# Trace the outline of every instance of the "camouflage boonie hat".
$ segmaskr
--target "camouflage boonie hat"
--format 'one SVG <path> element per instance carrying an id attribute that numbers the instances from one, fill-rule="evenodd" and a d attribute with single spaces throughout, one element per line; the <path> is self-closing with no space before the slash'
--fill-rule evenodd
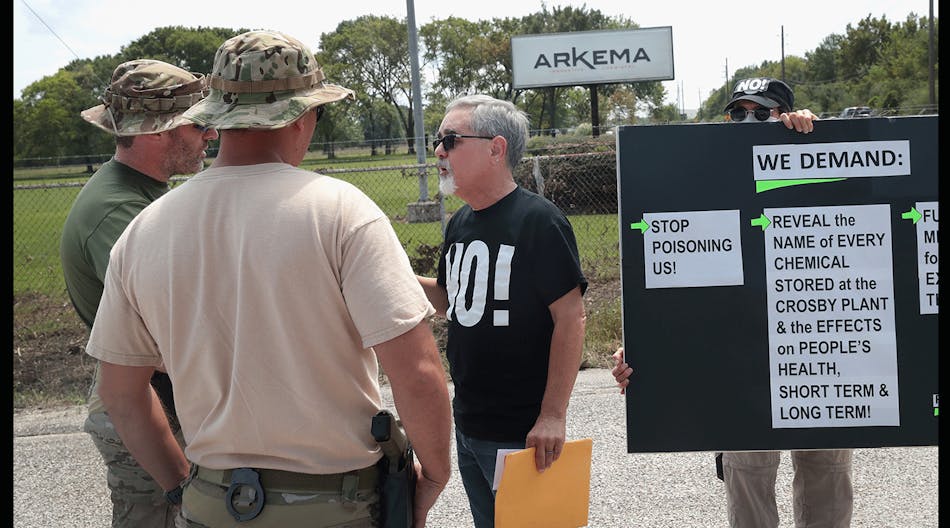
<path id="1" fill-rule="evenodd" d="M 356 99 L 352 90 L 326 82 L 323 73 L 311 51 L 299 40 L 277 31 L 251 31 L 227 40 L 217 50 L 209 79 L 210 93 L 208 97 L 187 111 L 185 117 L 199 124 L 220 129 L 273 129 L 285 127 L 315 107 L 347 98 Z"/>
<path id="2" fill-rule="evenodd" d="M 103 104 L 82 111 L 81 116 L 90 123 L 116 136 L 130 136 L 156 133 L 172 129 L 191 122 L 181 117 L 184 112 L 208 94 L 205 76 L 199 73 L 192 73 L 162 61 L 147 59 L 139 59 L 120 64 L 114 71 L 110 84 L 99 98 Z"/>

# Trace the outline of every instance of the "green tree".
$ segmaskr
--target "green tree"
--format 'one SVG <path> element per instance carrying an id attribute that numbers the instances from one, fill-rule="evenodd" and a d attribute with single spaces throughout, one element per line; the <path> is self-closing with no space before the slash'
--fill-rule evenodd
<path id="1" fill-rule="evenodd" d="M 359 113 L 358 118 L 361 128 L 363 140 L 370 141 L 371 155 L 377 155 L 379 146 L 384 146 L 384 154 L 392 154 L 393 138 L 402 137 L 401 124 L 392 106 L 382 100 L 373 98 L 364 98 L 358 102 Z"/>
<path id="2" fill-rule="evenodd" d="M 837 63 L 836 59 L 839 53 L 843 36 L 838 34 L 831 34 L 824 38 L 819 46 L 812 51 L 804 53 L 808 64 L 807 79 L 808 82 L 828 83 L 838 81 Z"/>
<path id="3" fill-rule="evenodd" d="M 866 81 L 868 106 L 903 113 L 916 113 L 928 105 L 929 101 L 928 53 L 929 37 L 928 20 L 911 13 L 903 23 L 893 24 L 891 36 L 879 53 L 879 60 L 869 68 Z M 938 34 L 935 27 L 935 39 Z"/>
<path id="4" fill-rule="evenodd" d="M 76 81 L 76 76 L 71 72 L 61 70 L 55 74 L 32 83 L 23 90 L 21 99 L 14 101 L 14 158 L 75 156 L 83 154 L 112 152 L 107 133 L 98 134 L 79 116 L 82 110 L 96 105 L 98 101 Z"/>
<path id="5" fill-rule="evenodd" d="M 170 26 L 156 29 L 123 47 L 115 55 L 104 55 L 89 59 L 76 59 L 54 74 L 33 83 L 23 90 L 21 98 L 14 101 L 14 158 L 19 159 L 32 157 L 95 156 L 110 155 L 114 148 L 114 142 L 107 133 L 99 133 L 80 117 L 80 111 L 100 103 L 98 99 L 110 82 L 114 68 L 124 61 L 142 58 L 162 60 L 197 73 L 210 73 L 216 49 L 224 40 L 248 30 L 237 29 Z"/>
<path id="6" fill-rule="evenodd" d="M 680 115 L 679 108 L 674 104 L 671 103 L 660 106 L 654 108 L 650 115 L 651 120 L 655 123 L 669 123 L 682 121 L 686 118 Z"/>
<path id="7" fill-rule="evenodd" d="M 414 153 L 414 131 L 411 89 L 411 69 L 408 50 L 408 29 L 406 23 L 390 17 L 368 15 L 349 21 L 341 22 L 334 32 L 322 34 L 318 62 L 326 64 L 329 77 L 356 91 L 358 97 L 377 98 L 387 102 L 392 108 L 401 124 L 409 153 Z"/>
<path id="8" fill-rule="evenodd" d="M 845 37 L 840 44 L 836 65 L 840 78 L 851 81 L 857 81 L 866 75 L 871 66 L 878 61 L 880 52 L 888 43 L 891 37 L 891 23 L 884 17 L 878 19 L 868 15 L 855 26 L 850 24 L 846 25 Z"/>
<path id="9" fill-rule="evenodd" d="M 188 28 L 181 26 L 167 26 L 158 28 L 123 47 L 118 54 L 120 62 L 141 58 L 147 58 L 165 61 L 188 71 L 206 74 L 211 73 L 216 50 L 226 40 L 249 30 L 247 29 L 233 29 L 217 27 L 206 27 Z"/>
<path id="10" fill-rule="evenodd" d="M 434 65 L 438 75 L 431 88 L 452 97 L 462 94 L 484 93 L 497 97 L 502 97 L 510 93 L 510 47 L 508 35 L 499 35 L 496 25 L 488 21 L 474 22 L 454 17 L 431 22 L 420 28 L 420 39 L 423 44 L 425 62 Z M 509 63 L 506 70 L 504 62 Z M 498 82 L 500 76 L 503 80 Z"/>
<path id="11" fill-rule="evenodd" d="M 344 100 L 337 103 L 326 105 L 324 112 L 313 133 L 312 141 L 322 143 L 322 149 L 326 154 L 329 160 L 336 157 L 334 146 L 335 143 L 361 140 L 358 122 L 350 115 L 354 105 L 350 100 Z"/>

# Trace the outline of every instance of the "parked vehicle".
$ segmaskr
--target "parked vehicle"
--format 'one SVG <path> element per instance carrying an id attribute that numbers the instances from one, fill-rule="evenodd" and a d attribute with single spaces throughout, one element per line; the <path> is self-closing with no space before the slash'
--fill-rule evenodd
<path id="1" fill-rule="evenodd" d="M 846 118 L 867 117 L 871 116 L 871 108 L 864 106 L 858 106 L 854 107 L 849 107 L 844 109 L 838 117 L 841 118 Z"/>

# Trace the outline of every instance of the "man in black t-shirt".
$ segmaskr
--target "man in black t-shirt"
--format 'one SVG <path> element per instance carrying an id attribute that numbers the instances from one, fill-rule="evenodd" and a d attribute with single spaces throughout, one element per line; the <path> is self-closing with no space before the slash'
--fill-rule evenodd
<path id="1" fill-rule="evenodd" d="M 517 186 L 511 173 L 525 152 L 528 118 L 511 103 L 482 95 L 460 97 L 448 105 L 435 142 L 442 194 L 455 194 L 467 203 L 448 222 L 437 278 L 419 278 L 434 308 L 448 320 L 447 354 L 455 392 L 453 403 L 459 468 L 477 528 L 494 526 L 494 493 L 492 489 L 497 449 L 534 448 L 537 471 L 548 469 L 558 458 L 565 443 L 567 406 L 581 360 L 585 317 L 582 296 L 588 283 L 582 272 L 572 226 L 562 212 L 547 199 Z"/>

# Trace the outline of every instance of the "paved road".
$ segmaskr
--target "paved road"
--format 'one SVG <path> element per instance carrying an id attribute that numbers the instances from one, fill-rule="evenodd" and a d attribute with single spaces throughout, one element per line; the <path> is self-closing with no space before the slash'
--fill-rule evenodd
<path id="1" fill-rule="evenodd" d="M 721 482 L 716 479 L 712 453 L 626 454 L 624 400 L 615 388 L 608 370 L 594 369 L 581 371 L 569 408 L 568 438 L 593 438 L 593 452 L 589 527 L 660 528 L 721 528 L 727 526 L 724 494 Z M 80 431 L 85 409 L 79 406 L 62 410 L 14 414 L 14 510 L 13 525 L 20 528 L 109 527 L 110 507 L 102 464 L 88 436 Z M 938 447 L 856 449 L 854 465 L 855 509 L 852 528 L 934 528 L 938 526 Z M 429 525 L 438 528 L 472 527 L 462 484 L 456 473 L 430 515 Z M 792 528 L 790 499 L 791 467 L 787 456 L 783 456 L 778 478 L 777 489 L 782 528 Z M 384 393 L 388 406 L 392 396 Z"/>

